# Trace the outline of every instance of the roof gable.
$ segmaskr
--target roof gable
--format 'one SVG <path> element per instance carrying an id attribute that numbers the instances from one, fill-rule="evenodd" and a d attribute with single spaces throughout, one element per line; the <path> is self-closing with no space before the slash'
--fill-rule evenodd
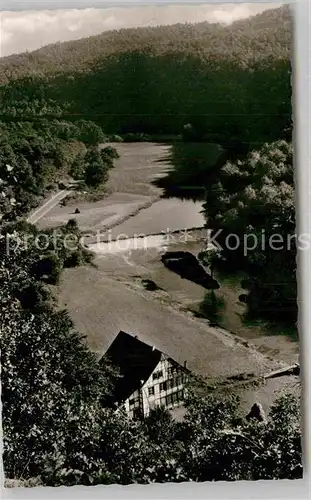
<path id="1" fill-rule="evenodd" d="M 141 341 L 137 338 L 122 331 L 120 331 L 100 361 L 100 363 L 104 360 L 108 359 L 111 363 L 119 369 L 121 376 L 116 385 L 113 396 L 116 401 L 123 401 L 129 397 L 133 392 L 141 387 L 148 379 L 161 359 L 163 353 L 153 347 Z"/>

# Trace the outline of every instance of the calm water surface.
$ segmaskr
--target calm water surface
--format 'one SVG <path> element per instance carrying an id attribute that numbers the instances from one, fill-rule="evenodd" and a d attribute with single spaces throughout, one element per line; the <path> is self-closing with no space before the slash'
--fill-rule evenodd
<path id="1" fill-rule="evenodd" d="M 195 227 L 204 227 L 205 221 L 202 211 L 202 203 L 185 200 L 184 201 L 178 198 L 170 198 L 168 199 L 161 199 L 149 207 L 140 211 L 137 215 L 133 216 L 111 230 L 111 239 L 116 239 L 122 234 L 126 237 L 132 237 L 139 234 L 148 235 L 165 233 L 179 229 L 187 229 Z"/>

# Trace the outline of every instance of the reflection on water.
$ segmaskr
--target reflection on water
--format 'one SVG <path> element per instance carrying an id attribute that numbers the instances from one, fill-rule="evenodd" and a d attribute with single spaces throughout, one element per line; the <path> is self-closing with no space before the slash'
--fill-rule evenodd
<path id="1" fill-rule="evenodd" d="M 167 175 L 153 180 L 154 184 L 158 187 L 162 188 L 166 197 L 175 196 L 185 199 L 199 200 L 203 201 L 206 197 L 205 188 L 210 185 L 215 174 L 218 175 L 219 168 L 223 164 L 225 157 L 225 151 L 219 144 L 204 142 L 197 142 L 193 143 L 180 141 L 173 144 L 171 148 L 169 157 L 164 159 L 172 166 L 167 170 Z"/>

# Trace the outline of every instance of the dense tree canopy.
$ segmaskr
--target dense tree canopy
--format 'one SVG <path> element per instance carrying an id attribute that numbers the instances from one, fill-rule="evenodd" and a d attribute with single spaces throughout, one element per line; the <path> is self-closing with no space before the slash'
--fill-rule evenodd
<path id="1" fill-rule="evenodd" d="M 177 24 L 173 26 L 165 26 L 125 29 L 110 31 L 84 39 L 50 45 L 34 52 L 5 57 L 1 59 L 1 79 L 4 83 L 13 77 L 17 78 L 26 74 L 38 76 L 42 74 L 69 73 L 73 70 L 84 71 L 93 67 L 96 61 L 106 58 L 115 53 L 120 54 L 128 52 L 129 45 L 136 51 L 145 52 L 149 50 L 155 55 L 171 52 L 175 54 L 181 53 L 190 54 L 196 53 L 203 58 L 211 57 L 236 59 L 241 63 L 251 63 L 256 59 L 265 59 L 271 57 L 275 60 L 290 55 L 290 48 L 288 44 L 291 36 L 292 21 L 289 6 L 266 11 L 249 19 L 237 21 L 230 26 L 223 26 L 206 22 L 195 24 Z"/>
<path id="2" fill-rule="evenodd" d="M 54 117 L 49 119 L 40 115 L 36 119 L 26 120 L 24 116 L 22 121 L 16 121 L 12 116 L 4 122 L 0 122 L 0 177 L 1 187 L 11 193 L 11 203 L 8 202 L 8 197 L 2 197 L 2 215 L 12 220 L 17 216 L 23 216 L 32 208 L 36 206 L 41 197 L 47 194 L 49 190 L 57 189 L 58 182 L 71 177 L 82 181 L 91 188 L 100 186 L 107 181 L 109 173 L 117 154 L 114 148 L 108 147 L 99 150 L 98 145 L 107 140 L 101 128 L 93 122 L 83 120 L 79 120 L 74 123 L 63 118 L 59 119 Z M 52 107 L 55 111 L 55 102 Z"/>
<path id="3" fill-rule="evenodd" d="M 167 176 L 156 181 L 158 185 L 165 188 L 168 196 L 178 194 L 185 197 L 198 197 L 205 200 L 204 209 L 207 227 L 212 230 L 220 247 L 211 272 L 216 269 L 235 274 L 239 271 L 245 271 L 248 277 L 242 284 L 249 292 L 247 300 L 249 316 L 295 325 L 297 318 L 297 299 L 296 266 L 297 242 L 301 250 L 308 243 L 296 234 L 293 156 L 292 141 L 284 139 L 285 134 L 281 132 L 279 140 L 261 145 L 251 144 L 244 148 L 242 144 L 221 145 L 205 142 L 188 142 L 188 140 L 177 142 L 172 146 L 171 159 L 174 167 Z M 215 294 L 210 294 L 202 306 L 210 311 L 218 308 Z M 211 254 L 203 250 L 198 257 L 209 267 Z"/>
<path id="4" fill-rule="evenodd" d="M 52 114 L 53 102 L 57 103 L 54 112 L 59 116 L 60 108 L 70 120 L 86 119 L 94 121 L 101 125 L 107 133 L 123 133 L 180 134 L 187 123 L 192 123 L 198 136 L 207 138 L 218 137 L 216 142 L 235 139 L 261 142 L 278 139 L 280 131 L 284 129 L 291 118 L 291 85 L 290 74 L 291 20 L 290 11 L 287 6 L 280 9 L 270 10 L 252 18 L 234 23 L 226 27 L 216 24 L 203 23 L 131 29 L 108 32 L 82 40 L 49 46 L 29 54 L 23 54 L 0 59 L 3 105 L 2 113 L 10 112 L 34 115 L 41 102 L 40 113 Z M 24 103 L 22 109 L 17 106 L 16 101 Z"/>
<path id="5" fill-rule="evenodd" d="M 296 256 L 294 186 L 292 144 L 282 140 L 270 144 L 266 144 L 259 150 L 252 151 L 245 160 L 238 160 L 234 163 L 228 161 L 221 170 L 215 183 L 207 187 L 207 199 L 205 207 L 209 227 L 219 233 L 217 240 L 222 248 L 222 254 L 231 268 L 245 269 L 250 276 L 247 286 L 250 290 L 248 301 L 250 314 L 267 316 L 271 319 L 285 319 L 295 322 L 297 315 Z M 230 234 L 236 235 L 230 241 Z"/>

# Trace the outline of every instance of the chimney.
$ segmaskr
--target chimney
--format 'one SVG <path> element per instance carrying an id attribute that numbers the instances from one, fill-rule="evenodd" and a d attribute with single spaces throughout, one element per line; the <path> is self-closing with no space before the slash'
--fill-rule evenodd
<path id="1" fill-rule="evenodd" d="M 155 346 L 152 346 L 152 351 L 155 351 Z"/>
<path id="2" fill-rule="evenodd" d="M 187 360 L 185 360 L 184 363 L 184 368 L 187 368 Z"/>

